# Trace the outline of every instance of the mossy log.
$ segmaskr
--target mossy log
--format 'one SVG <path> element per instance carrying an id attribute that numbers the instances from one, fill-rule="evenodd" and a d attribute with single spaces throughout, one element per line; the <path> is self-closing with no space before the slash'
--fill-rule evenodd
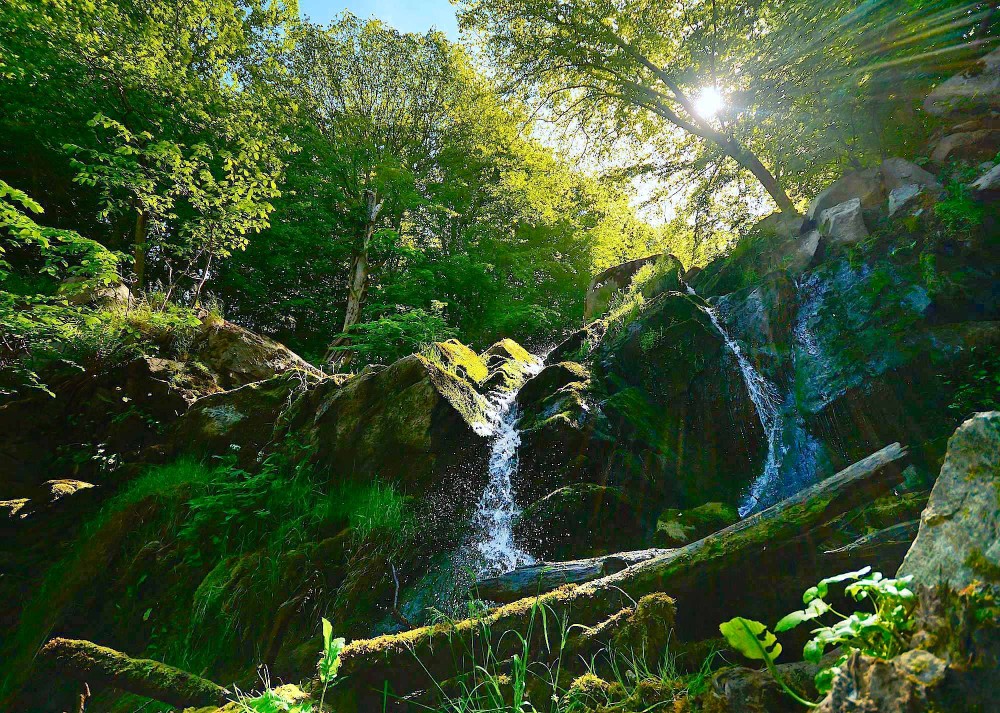
<path id="1" fill-rule="evenodd" d="M 583 559 L 558 562 L 546 562 L 518 568 L 502 575 L 481 580 L 476 584 L 476 593 L 479 598 L 491 602 L 506 603 L 546 592 L 566 584 L 588 582 L 621 571 L 630 566 L 669 553 L 668 549 L 654 548 Z"/>
<path id="2" fill-rule="evenodd" d="M 82 640 L 54 638 L 42 648 L 40 656 L 57 673 L 91 685 L 111 687 L 178 707 L 224 705 L 229 699 L 229 691 L 210 681 L 169 665 L 147 659 L 135 659 L 115 650 Z"/>
<path id="3" fill-rule="evenodd" d="M 341 653 L 343 683 L 335 694 L 348 709 L 371 702 L 364 697 L 372 692 L 379 698 L 384 685 L 397 694 L 432 685 L 432 681 L 446 680 L 468 667 L 470 652 L 480 651 L 488 638 L 499 660 L 521 652 L 521 641 L 505 633 L 515 630 L 527 638 L 533 651 L 541 651 L 545 643 L 540 609 L 557 613 L 568 622 L 591 628 L 646 595 L 663 591 L 678 600 L 679 629 L 688 618 L 711 630 L 724 616 L 733 616 L 733 607 L 748 607 L 738 613 L 753 616 L 752 605 L 765 594 L 747 586 L 747 577 L 766 578 L 795 565 L 783 561 L 783 542 L 802 542 L 808 534 L 839 515 L 885 493 L 902 481 L 902 466 L 907 451 L 896 442 L 835 475 L 763 511 L 703 539 L 583 585 L 569 584 L 547 593 L 499 607 L 482 618 L 425 627 L 397 634 L 352 642 Z"/>

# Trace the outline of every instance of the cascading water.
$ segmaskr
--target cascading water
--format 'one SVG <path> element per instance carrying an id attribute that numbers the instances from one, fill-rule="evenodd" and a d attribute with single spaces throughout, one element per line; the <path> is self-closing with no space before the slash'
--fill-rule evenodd
<path id="1" fill-rule="evenodd" d="M 518 448 L 521 440 L 518 426 L 519 414 L 516 403 L 517 388 L 492 393 L 490 397 L 489 433 L 491 440 L 488 467 L 489 480 L 479 500 L 472 520 L 471 559 L 477 577 L 494 576 L 534 562 L 534 558 L 514 543 L 513 523 L 520 510 L 514 498 L 514 481 L 518 468 Z M 527 370 L 526 379 L 537 374 L 543 366 L 543 360 L 537 358 Z"/>
<path id="2" fill-rule="evenodd" d="M 710 319 L 726 345 L 735 358 L 767 440 L 768 449 L 763 472 L 753 483 L 749 492 L 738 507 L 741 518 L 752 512 L 765 495 L 772 490 L 779 474 L 785 450 L 782 440 L 782 420 L 780 412 L 782 400 L 778 389 L 758 371 L 744 354 L 739 344 L 729 333 L 720 320 L 717 309 L 705 303 L 701 308 Z M 686 286 L 689 294 L 696 295 L 692 287 Z"/>

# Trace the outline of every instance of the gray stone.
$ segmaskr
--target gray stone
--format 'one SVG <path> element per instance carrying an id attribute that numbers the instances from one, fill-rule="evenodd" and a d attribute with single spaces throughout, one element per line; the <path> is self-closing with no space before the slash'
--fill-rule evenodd
<path id="1" fill-rule="evenodd" d="M 996 191 L 1000 190 L 1000 163 L 985 173 L 972 183 L 972 187 L 975 192 L 980 193 L 990 191 Z"/>
<path id="2" fill-rule="evenodd" d="M 936 116 L 958 115 L 993 110 L 1000 110 L 1000 48 L 981 58 L 972 68 L 948 79 L 932 91 L 924 101 L 924 109 L 929 113 Z"/>
<path id="3" fill-rule="evenodd" d="M 69 303 L 73 305 L 92 305 L 105 308 L 118 307 L 124 307 L 130 305 L 133 299 L 129 288 L 121 283 L 108 285 L 84 287 L 87 278 L 79 277 L 72 277 L 65 280 L 60 287 L 60 293 L 65 295 Z"/>
<path id="4" fill-rule="evenodd" d="M 854 244 L 866 238 L 869 234 L 862 216 L 862 201 L 858 198 L 853 198 L 821 212 L 819 224 L 819 233 L 833 244 Z"/>
<path id="5" fill-rule="evenodd" d="M 858 199 L 862 208 L 867 209 L 880 208 L 886 197 L 886 191 L 880 167 L 847 173 L 815 197 L 808 208 L 807 217 L 811 220 L 816 220 L 828 209 L 854 199 Z"/>
<path id="6" fill-rule="evenodd" d="M 819 231 L 814 229 L 805 235 L 798 238 L 794 243 L 794 250 L 789 253 L 790 257 L 788 262 L 787 269 L 790 274 L 797 275 L 802 273 L 811 266 L 815 257 L 820 241 L 820 235 Z"/>
<path id="7" fill-rule="evenodd" d="M 921 187 L 930 186 L 939 188 L 938 182 L 934 175 L 913 163 L 901 158 L 895 157 L 884 160 L 881 165 L 880 170 L 886 190 L 890 192 L 896 189 L 910 185 L 916 185 Z"/>
<path id="8" fill-rule="evenodd" d="M 1000 564 L 1000 411 L 979 413 L 961 425 L 950 439 L 945 460 L 927 506 L 922 515 L 918 535 L 899 570 L 899 575 L 913 575 L 916 582 L 931 586 L 943 581 L 959 590 L 975 580 L 983 581 L 995 577 Z"/>
<path id="9" fill-rule="evenodd" d="M 888 205 L 889 215 L 892 216 L 902 209 L 911 204 L 923 191 L 923 187 L 914 183 L 899 186 L 890 191 Z"/>

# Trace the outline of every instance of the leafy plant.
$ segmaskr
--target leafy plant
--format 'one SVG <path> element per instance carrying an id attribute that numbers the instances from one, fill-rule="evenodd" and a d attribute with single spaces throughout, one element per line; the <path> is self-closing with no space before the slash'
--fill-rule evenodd
<path id="1" fill-rule="evenodd" d="M 916 599 L 914 592 L 906 587 L 912 577 L 888 579 L 878 572 L 870 574 L 871 566 L 854 572 L 849 572 L 822 580 L 803 594 L 803 602 L 808 605 L 806 609 L 790 613 L 775 626 L 777 632 L 787 631 L 807 621 L 812 621 L 830 614 L 837 619 L 833 624 L 813 629 L 814 636 L 806 645 L 803 652 L 805 660 L 816 663 L 821 660 L 827 647 L 842 646 L 843 652 L 834 665 L 823 669 L 816 676 L 817 689 L 822 693 L 829 692 L 834 677 L 853 651 L 860 651 L 867 655 L 885 659 L 891 658 L 903 652 L 907 644 L 903 635 L 914 627 L 912 615 Z M 871 611 L 842 614 L 825 601 L 829 593 L 829 584 L 851 581 L 845 588 L 846 595 L 858 602 L 867 600 L 872 606 Z"/>
<path id="2" fill-rule="evenodd" d="M 774 662 L 781 653 L 782 648 L 775 635 L 767 629 L 766 625 L 756 621 L 740 617 L 736 617 L 720 625 L 720 631 L 732 647 L 749 659 L 763 661 L 771 675 L 788 695 L 798 702 L 810 707 L 816 705 L 791 689 L 777 670 Z"/>
<path id="3" fill-rule="evenodd" d="M 322 618 L 323 649 L 318 666 L 318 672 L 320 680 L 323 684 L 323 690 L 321 696 L 319 709 L 323 711 L 323 705 L 325 701 L 325 697 L 329 684 L 336 678 L 340 665 L 340 654 L 345 646 L 345 641 L 344 637 L 333 638 L 333 630 L 331 622 L 327 618 Z"/>
<path id="4" fill-rule="evenodd" d="M 902 653 L 907 645 L 904 635 L 913 628 L 914 593 L 906 587 L 911 578 L 887 579 L 879 572 L 871 573 L 871 566 L 826 578 L 804 592 L 803 601 L 807 606 L 782 618 L 775 626 L 775 632 L 781 633 L 828 615 L 835 617 L 834 623 L 813 629 L 814 636 L 806 645 L 803 652 L 805 660 L 819 664 L 828 647 L 842 646 L 842 654 L 833 665 L 822 669 L 815 677 L 816 689 L 823 695 L 829 691 L 833 680 L 852 653 L 858 651 L 870 656 L 887 659 Z M 774 678 L 791 697 L 807 706 L 815 705 L 790 689 L 773 665 L 782 649 L 775 635 L 759 622 L 737 617 L 721 625 L 720 630 L 731 646 L 748 658 L 763 661 Z M 867 600 L 871 605 L 871 611 L 857 611 L 848 615 L 842 614 L 826 601 L 831 584 L 850 582 L 845 588 L 846 595 L 858 602 Z"/>

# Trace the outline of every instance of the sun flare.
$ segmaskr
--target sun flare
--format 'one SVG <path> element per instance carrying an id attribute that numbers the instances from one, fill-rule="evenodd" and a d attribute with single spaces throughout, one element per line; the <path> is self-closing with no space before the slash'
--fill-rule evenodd
<path id="1" fill-rule="evenodd" d="M 701 89 L 695 101 L 695 111 L 703 118 L 714 118 L 726 105 L 725 99 L 717 87 L 713 86 L 709 86 Z"/>

